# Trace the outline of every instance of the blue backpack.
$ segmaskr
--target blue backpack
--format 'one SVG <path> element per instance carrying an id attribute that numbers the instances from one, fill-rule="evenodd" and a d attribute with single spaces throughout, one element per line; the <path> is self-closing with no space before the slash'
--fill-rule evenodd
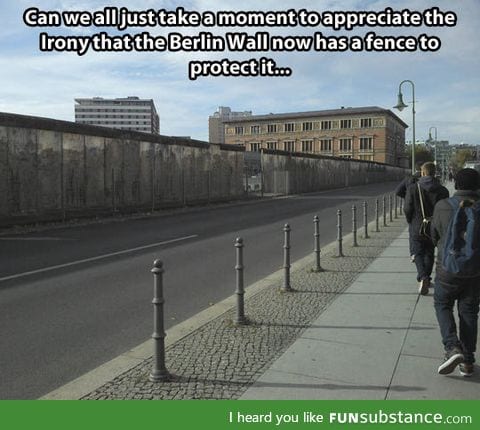
<path id="1" fill-rule="evenodd" d="M 480 274 L 480 201 L 464 200 L 461 201 L 457 198 L 452 197 L 447 200 L 453 209 L 453 215 L 448 226 L 443 252 L 442 264 L 446 271 L 461 277 L 472 277 Z"/>

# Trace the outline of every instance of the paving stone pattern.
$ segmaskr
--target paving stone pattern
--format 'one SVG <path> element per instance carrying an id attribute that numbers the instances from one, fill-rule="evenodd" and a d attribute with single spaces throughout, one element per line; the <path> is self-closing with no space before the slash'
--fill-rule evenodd
<path id="1" fill-rule="evenodd" d="M 405 228 L 404 220 L 396 220 L 378 233 L 372 232 L 366 241 L 359 236 L 359 246 L 354 248 L 350 242 L 345 242 L 343 249 L 345 257 L 337 258 L 331 253 L 322 254 L 321 263 L 326 272 L 312 273 L 313 263 L 299 269 L 291 274 L 291 284 L 295 291 L 290 293 L 280 292 L 280 283 L 267 288 L 245 301 L 245 312 L 250 324 L 243 326 L 236 326 L 232 323 L 235 313 L 233 309 L 203 326 L 166 349 L 166 367 L 173 376 L 170 382 L 152 383 L 147 379 L 152 367 L 151 357 L 83 398 L 86 399 L 236 399 L 280 356 L 338 295 L 351 285 L 354 280 Z"/>

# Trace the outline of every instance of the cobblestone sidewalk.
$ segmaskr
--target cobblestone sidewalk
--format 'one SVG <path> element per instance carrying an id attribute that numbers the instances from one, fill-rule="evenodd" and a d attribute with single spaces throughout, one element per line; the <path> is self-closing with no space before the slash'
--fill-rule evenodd
<path id="1" fill-rule="evenodd" d="M 236 326 L 232 323 L 234 308 L 166 348 L 166 367 L 173 376 L 170 382 L 152 383 L 147 379 L 152 367 L 152 358 L 148 359 L 87 395 L 82 399 L 237 399 L 271 364 L 319 315 L 335 298 L 351 285 L 354 280 L 406 227 L 402 216 L 387 227 L 382 227 L 379 233 L 372 232 L 367 240 L 359 238 L 359 247 L 352 247 L 350 241 L 345 241 L 343 249 L 345 257 L 337 259 L 333 245 L 323 252 L 321 264 L 326 271 L 314 274 L 311 269 L 313 262 L 296 269 L 291 276 L 291 284 L 295 291 L 290 293 L 280 292 L 280 284 L 274 284 L 245 301 L 245 311 L 250 323 L 245 326 Z"/>

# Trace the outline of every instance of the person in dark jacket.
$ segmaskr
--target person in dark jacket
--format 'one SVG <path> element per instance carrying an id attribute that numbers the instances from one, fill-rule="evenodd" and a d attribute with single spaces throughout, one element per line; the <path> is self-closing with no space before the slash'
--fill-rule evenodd
<path id="1" fill-rule="evenodd" d="M 449 197 L 449 192 L 439 181 L 435 176 L 435 164 L 431 162 L 427 162 L 422 165 L 421 170 L 421 177 L 417 182 L 408 186 L 406 193 L 404 211 L 409 227 L 409 234 L 412 248 L 411 252 L 415 255 L 415 262 L 417 270 L 417 280 L 419 283 L 419 293 L 423 295 L 427 295 L 430 286 L 434 260 L 434 245 L 432 239 L 420 233 L 423 217 L 421 206 L 419 187 L 422 194 L 422 198 L 426 217 L 431 219 L 436 202 Z"/>
<path id="2" fill-rule="evenodd" d="M 480 266 L 478 276 L 468 277 L 460 277 L 447 272 L 442 265 L 442 261 L 446 237 L 449 224 L 454 212 L 452 207 L 447 200 L 438 202 L 434 209 L 431 229 L 432 239 L 437 248 L 436 273 L 434 291 L 434 305 L 445 351 L 445 361 L 438 369 L 439 374 L 450 374 L 460 363 L 460 373 L 464 376 L 471 376 L 474 371 L 474 354 L 476 350 L 478 327 L 478 319 L 480 299 Z M 480 199 L 480 175 L 475 169 L 462 169 L 454 177 L 456 191 L 452 197 L 461 200 L 471 200 L 475 201 Z M 457 332 L 453 308 L 457 301 L 459 320 L 459 337 Z"/>
<path id="3" fill-rule="evenodd" d="M 421 176 L 420 170 L 417 170 L 414 175 L 409 175 L 404 178 L 396 188 L 395 190 L 395 194 L 399 197 L 405 199 L 407 188 L 412 184 L 416 183 Z"/>
<path id="4" fill-rule="evenodd" d="M 420 170 L 420 166 L 417 166 L 417 170 L 415 174 L 406 176 L 398 185 L 395 190 L 395 195 L 403 199 L 405 199 L 407 188 L 412 184 L 417 182 L 421 175 Z M 411 238 L 409 237 L 409 247 L 410 255 L 412 263 L 415 261 L 415 257 Z"/>

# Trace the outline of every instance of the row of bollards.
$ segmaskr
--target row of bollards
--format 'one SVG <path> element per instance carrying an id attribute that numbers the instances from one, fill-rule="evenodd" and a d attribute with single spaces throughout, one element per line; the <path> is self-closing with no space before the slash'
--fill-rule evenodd
<path id="1" fill-rule="evenodd" d="M 154 277 L 154 297 L 152 301 L 154 308 L 154 330 L 152 337 L 154 344 L 154 352 L 152 370 L 148 379 L 153 382 L 158 382 L 170 380 L 171 376 L 166 368 L 165 361 L 165 341 L 164 316 L 163 277 L 164 269 L 162 260 L 155 260 L 151 271 Z M 236 257 L 236 263 L 235 267 L 236 273 L 236 313 L 233 323 L 238 326 L 249 324 L 245 314 L 244 298 L 245 292 L 244 286 L 243 239 L 239 237 L 235 239 Z M 285 224 L 283 229 L 284 235 L 284 262 L 283 266 L 284 274 L 281 292 L 293 292 L 290 281 L 290 271 L 291 267 L 290 256 L 290 237 L 291 229 L 289 224 Z M 314 224 L 314 250 L 315 266 L 311 271 L 322 272 L 320 257 L 321 252 L 320 245 L 319 216 L 315 215 L 313 220 Z M 337 257 L 344 257 L 343 250 L 342 211 L 337 209 Z M 357 210 L 355 205 L 352 205 L 352 221 L 353 247 L 358 247 L 357 234 Z M 363 218 L 364 238 L 368 240 L 368 203 L 363 201 Z M 375 224 L 376 232 L 379 232 L 379 200 L 375 199 Z M 382 205 L 383 225 L 387 226 L 386 196 L 383 196 Z M 398 209 L 402 214 L 403 208 L 403 202 L 401 198 L 399 206 L 395 195 L 394 206 L 395 218 L 398 218 Z M 390 223 L 393 221 L 392 196 L 389 195 L 388 206 Z"/>

